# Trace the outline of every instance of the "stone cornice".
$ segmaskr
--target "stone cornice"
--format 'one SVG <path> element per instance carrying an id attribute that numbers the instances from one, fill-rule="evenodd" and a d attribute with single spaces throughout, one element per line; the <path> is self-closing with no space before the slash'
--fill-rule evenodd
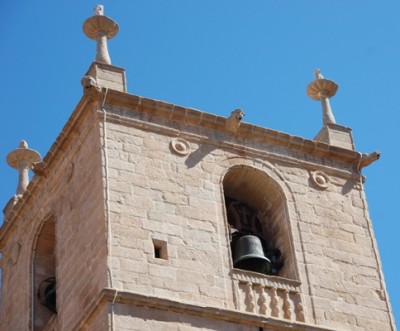
<path id="1" fill-rule="evenodd" d="M 226 118 L 212 114 L 189 108 L 185 108 L 161 101 L 158 101 L 112 90 L 109 90 L 107 95 L 106 104 L 130 109 L 147 114 L 140 120 L 150 122 L 156 117 L 161 117 L 173 121 L 178 121 L 185 125 L 198 126 L 204 128 L 208 128 L 229 135 L 234 135 L 226 130 Z M 321 142 L 290 135 L 282 132 L 269 129 L 246 123 L 242 123 L 235 134 L 236 137 L 268 143 L 268 144 L 281 146 L 293 151 L 301 152 L 323 158 L 327 158 L 353 166 L 355 169 L 360 161 L 361 154 L 355 151 L 331 145 Z"/>
<path id="2" fill-rule="evenodd" d="M 216 320 L 231 322 L 247 326 L 271 328 L 274 330 L 293 330 L 324 331 L 332 331 L 333 329 L 299 322 L 283 320 L 266 316 L 238 311 L 229 309 L 177 301 L 170 299 L 157 297 L 125 291 L 121 291 L 110 288 L 104 288 L 99 298 L 87 312 L 83 320 L 79 321 L 76 327 L 82 327 L 102 304 L 111 303 L 118 303 L 129 304 L 134 306 L 167 311 Z"/>

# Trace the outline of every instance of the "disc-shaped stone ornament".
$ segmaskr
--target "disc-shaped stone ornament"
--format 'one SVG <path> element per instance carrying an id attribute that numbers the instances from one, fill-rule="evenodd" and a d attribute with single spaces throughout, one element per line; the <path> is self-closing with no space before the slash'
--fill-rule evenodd
<path id="1" fill-rule="evenodd" d="M 28 162 L 32 164 L 37 163 L 41 161 L 41 158 L 40 153 L 32 149 L 29 149 L 27 144 L 26 141 L 22 140 L 18 148 L 10 152 L 7 156 L 7 162 L 12 168 L 17 169 L 19 168 L 19 163 L 22 161 Z"/>
<path id="2" fill-rule="evenodd" d="M 191 150 L 189 142 L 181 138 L 174 138 L 171 142 L 171 148 L 177 153 L 181 155 L 185 155 L 189 154 Z"/>
<path id="3" fill-rule="evenodd" d="M 118 32 L 119 28 L 118 24 L 113 20 L 105 16 L 101 16 L 93 16 L 87 19 L 83 24 L 83 30 L 86 35 L 91 39 L 96 40 L 101 35 L 105 35 L 109 39 L 113 38 Z"/>
<path id="4" fill-rule="evenodd" d="M 320 100 L 324 96 L 330 98 L 335 95 L 338 89 L 338 85 L 334 82 L 330 80 L 324 79 L 316 79 L 308 85 L 307 90 L 307 95 L 311 98 L 315 100 Z"/>
<path id="5" fill-rule="evenodd" d="M 329 187 L 330 182 L 329 178 L 324 172 L 320 171 L 313 171 L 311 174 L 311 178 L 314 184 L 318 187 L 322 189 L 325 189 Z"/>

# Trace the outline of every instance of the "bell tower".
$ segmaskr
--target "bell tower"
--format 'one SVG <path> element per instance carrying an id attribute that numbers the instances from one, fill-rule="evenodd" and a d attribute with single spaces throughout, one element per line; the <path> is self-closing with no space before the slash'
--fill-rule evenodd
<path id="1" fill-rule="evenodd" d="M 59 136 L 43 159 L 24 142 L 8 155 L 8 163 L 21 173 L 17 193 L 4 208 L 4 222 L 0 230 L 0 243 L 2 278 L 0 309 L 1 328 L 5 330 L 246 330 L 318 330 L 395 330 L 365 197 L 361 169 L 379 158 L 379 152 L 365 154 L 355 150 L 351 129 L 336 123 L 329 101 L 339 89 L 336 83 L 323 77 L 318 69 L 306 93 L 322 105 L 322 128 L 313 140 L 303 138 L 246 123 L 244 111 L 239 109 L 224 117 L 128 93 L 124 69 L 112 64 L 106 43 L 120 30 L 118 24 L 106 16 L 102 6 L 96 6 L 95 15 L 84 22 L 82 31 L 97 44 L 95 60 L 82 79 L 83 95 Z M 28 173 L 31 169 L 35 174 L 29 184 Z"/>

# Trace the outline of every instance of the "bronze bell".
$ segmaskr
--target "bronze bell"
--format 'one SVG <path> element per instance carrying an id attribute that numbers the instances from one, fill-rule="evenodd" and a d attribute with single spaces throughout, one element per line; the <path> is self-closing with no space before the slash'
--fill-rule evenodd
<path id="1" fill-rule="evenodd" d="M 271 263 L 269 259 L 265 257 L 261 241 L 257 236 L 251 235 L 246 235 L 241 237 L 233 242 L 233 259 L 234 267 L 237 268 L 256 272 L 266 274 L 270 273 L 271 267 Z"/>
<path id="2" fill-rule="evenodd" d="M 38 296 L 39 302 L 53 313 L 57 313 L 56 306 L 56 279 L 55 277 L 51 277 L 42 281 L 40 285 L 39 284 Z"/>

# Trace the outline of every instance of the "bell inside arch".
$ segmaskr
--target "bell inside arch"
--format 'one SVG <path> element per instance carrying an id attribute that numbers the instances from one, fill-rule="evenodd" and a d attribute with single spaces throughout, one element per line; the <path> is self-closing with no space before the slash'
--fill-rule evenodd
<path id="1" fill-rule="evenodd" d="M 49 310 L 54 313 L 57 313 L 56 306 L 56 279 L 55 277 L 51 277 L 41 281 L 43 282 L 39 285 L 38 298 L 40 303 Z"/>
<path id="2" fill-rule="evenodd" d="M 234 267 L 237 268 L 256 272 L 266 274 L 270 273 L 271 267 L 271 261 L 266 257 L 265 257 L 261 241 L 257 236 L 251 235 L 246 235 L 236 239 L 232 242 L 233 254 L 233 259 Z"/>

